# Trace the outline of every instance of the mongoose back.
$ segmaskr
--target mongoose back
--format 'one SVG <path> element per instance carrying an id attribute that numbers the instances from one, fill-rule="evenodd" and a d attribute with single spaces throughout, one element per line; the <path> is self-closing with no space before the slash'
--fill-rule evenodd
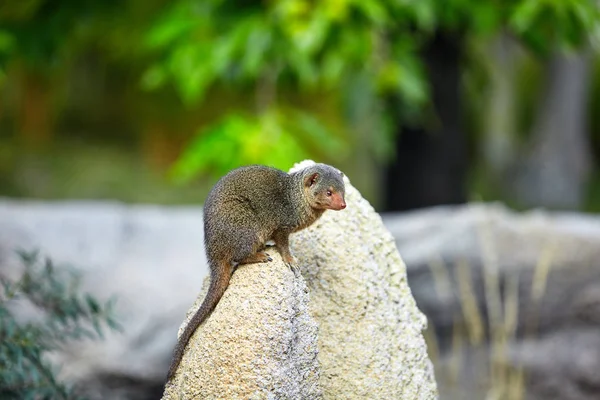
<path id="1" fill-rule="evenodd" d="M 273 260 L 265 253 L 266 241 L 273 240 L 286 265 L 293 268 L 294 258 L 290 252 L 288 240 L 290 234 L 310 226 L 328 209 L 341 210 L 346 207 L 343 174 L 338 170 L 326 164 L 315 164 L 290 174 L 274 168 L 257 165 L 243 167 L 233 170 L 219 180 L 211 190 L 204 204 L 204 223 L 205 249 L 210 269 L 210 286 L 203 302 L 183 331 L 175 348 L 167 380 L 171 380 L 180 362 L 189 339 L 200 324 L 208 317 L 219 301 L 227 288 L 235 265 L 267 262 Z"/>

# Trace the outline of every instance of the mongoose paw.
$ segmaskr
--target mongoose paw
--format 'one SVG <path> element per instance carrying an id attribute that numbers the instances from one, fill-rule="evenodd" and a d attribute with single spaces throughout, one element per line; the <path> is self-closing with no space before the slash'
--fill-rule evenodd
<path id="1" fill-rule="evenodd" d="M 293 263 L 291 263 L 285 262 L 285 265 L 293 272 L 295 277 L 298 277 L 300 273 L 300 271 L 298 267 Z"/>
<path id="2" fill-rule="evenodd" d="M 284 262 L 287 264 L 297 264 L 298 262 L 297 258 L 294 256 L 291 255 L 284 257 Z"/>
<path id="3" fill-rule="evenodd" d="M 262 251 L 258 251 L 260 252 L 255 253 L 241 261 L 240 264 L 264 263 L 269 262 L 273 260 L 271 256 L 268 254 Z"/>

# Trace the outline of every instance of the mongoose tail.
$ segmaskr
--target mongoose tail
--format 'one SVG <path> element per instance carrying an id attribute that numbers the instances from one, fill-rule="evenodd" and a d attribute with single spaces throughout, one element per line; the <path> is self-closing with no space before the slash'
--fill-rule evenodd
<path id="1" fill-rule="evenodd" d="M 191 337 L 197 328 L 209 315 L 214 309 L 228 287 L 230 279 L 232 275 L 233 269 L 229 262 L 225 261 L 218 261 L 220 265 L 215 268 L 211 268 L 212 271 L 219 270 L 219 274 L 212 274 L 210 285 L 205 298 L 199 308 L 187 324 L 176 345 L 167 377 L 167 382 L 172 379 L 183 356 L 185 348 Z"/>

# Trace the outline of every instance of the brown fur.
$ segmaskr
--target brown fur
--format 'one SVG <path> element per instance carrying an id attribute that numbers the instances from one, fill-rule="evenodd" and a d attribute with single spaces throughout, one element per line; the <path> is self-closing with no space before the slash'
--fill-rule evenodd
<path id="1" fill-rule="evenodd" d="M 285 263 L 292 267 L 294 259 L 290 252 L 288 243 L 289 235 L 313 224 L 327 209 L 340 210 L 345 208 L 343 174 L 333 167 L 323 164 L 315 164 L 295 173 L 289 174 L 273 168 L 257 165 L 238 168 L 230 172 L 218 181 L 210 192 L 204 205 L 204 218 L 205 248 L 210 268 L 211 282 L 205 299 L 185 328 L 175 348 L 167 380 L 172 378 L 181 360 L 187 343 L 199 325 L 208 317 L 219 301 L 227 288 L 235 265 L 272 261 L 264 251 L 267 241 L 273 240 Z"/>

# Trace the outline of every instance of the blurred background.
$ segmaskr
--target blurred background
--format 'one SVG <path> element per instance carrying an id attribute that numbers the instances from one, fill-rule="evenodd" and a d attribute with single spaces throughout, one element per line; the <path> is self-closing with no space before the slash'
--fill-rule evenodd
<path id="1" fill-rule="evenodd" d="M 36 245 L 61 260 L 92 266 L 132 262 L 131 250 L 116 247 L 127 261 L 116 262 L 94 246 L 99 242 L 117 243 L 123 232 L 100 239 L 93 232 L 111 232 L 110 219 L 127 218 L 130 238 L 143 226 L 155 239 L 134 240 L 140 267 L 148 250 L 168 240 L 162 232 L 179 229 L 191 234 L 182 246 L 202 253 L 198 232 L 159 205 L 200 206 L 213 183 L 230 168 L 259 162 L 286 170 L 306 157 L 340 167 L 383 217 L 408 265 L 409 282 L 419 305 L 431 320 L 427 338 L 443 398 L 517 398 L 600 399 L 600 394 L 600 352 L 600 285 L 599 276 L 600 232 L 600 170 L 600 7 L 594 0 L 322 0 L 237 1 L 223 0 L 21 0 L 0 2 L 0 197 L 0 242 L 6 253 L 19 246 Z M 177 327 L 196 294 L 204 272 L 195 270 L 193 257 L 182 256 L 194 276 L 169 325 L 157 358 L 166 363 Z M 125 382 L 159 391 L 162 366 L 157 360 L 156 379 L 149 384 L 132 372 Z M 514 358 L 516 354 L 542 354 L 551 358 Z M 147 262 L 172 262 L 163 253 Z M 189 222 L 199 222 L 198 211 L 189 210 Z M 564 351 L 550 357 L 547 348 Z"/>

